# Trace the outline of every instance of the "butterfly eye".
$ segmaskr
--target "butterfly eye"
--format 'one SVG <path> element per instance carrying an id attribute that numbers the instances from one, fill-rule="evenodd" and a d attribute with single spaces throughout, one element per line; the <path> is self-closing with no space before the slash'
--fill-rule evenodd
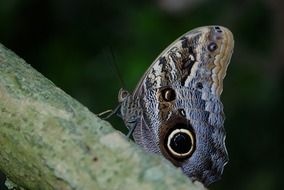
<path id="1" fill-rule="evenodd" d="M 207 47 L 210 52 L 211 52 L 215 51 L 218 47 L 216 43 L 215 42 L 211 42 L 208 46 L 209 47 Z"/>
<path id="2" fill-rule="evenodd" d="M 174 90 L 170 88 L 167 88 L 161 91 L 163 100 L 167 101 L 168 102 L 175 100 L 176 96 L 176 95 Z"/>
<path id="3" fill-rule="evenodd" d="M 119 91 L 118 96 L 118 102 L 123 102 L 129 94 L 129 92 L 121 88 Z"/>
<path id="4" fill-rule="evenodd" d="M 167 147 L 171 155 L 177 158 L 183 159 L 188 157 L 191 156 L 194 150 L 195 145 L 193 133 L 190 130 L 186 129 L 174 129 L 176 130 L 172 131 L 168 137 L 167 142 Z"/>

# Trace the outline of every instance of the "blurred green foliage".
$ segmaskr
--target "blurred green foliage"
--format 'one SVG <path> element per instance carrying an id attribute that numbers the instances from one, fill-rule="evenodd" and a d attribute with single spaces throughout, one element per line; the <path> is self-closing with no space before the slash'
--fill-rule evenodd
<path id="1" fill-rule="evenodd" d="M 118 1 L 88 0 L 81 1 L 69 0 L 51 0 L 47 1 L 27 0 L 1 0 L 0 5 L 0 42 L 16 53 L 61 88 L 85 105 L 96 114 L 111 108 L 115 108 L 117 104 L 117 92 L 122 86 L 118 79 L 113 65 L 117 63 L 126 88 L 132 90 L 149 65 L 163 49 L 179 36 L 189 30 L 199 26 L 216 24 L 225 26 L 233 31 L 235 38 L 235 51 L 225 79 L 224 90 L 222 97 L 227 118 L 225 124 L 227 135 L 226 143 L 231 160 L 225 168 L 222 180 L 211 186 L 212 189 L 248 190 L 252 189 L 265 190 L 281 189 L 283 185 L 283 141 L 284 126 L 282 121 L 284 92 L 283 57 L 284 50 L 278 30 L 282 29 L 280 16 L 275 14 L 275 10 L 284 9 L 283 3 L 278 5 L 276 0 L 271 5 L 268 1 L 245 1 L 205 0 L 201 2 L 194 1 L 183 11 L 171 12 L 163 8 L 155 1 L 138 1 L 122 0 Z M 126 131 L 120 119 L 113 117 L 110 122 L 122 131 Z"/>

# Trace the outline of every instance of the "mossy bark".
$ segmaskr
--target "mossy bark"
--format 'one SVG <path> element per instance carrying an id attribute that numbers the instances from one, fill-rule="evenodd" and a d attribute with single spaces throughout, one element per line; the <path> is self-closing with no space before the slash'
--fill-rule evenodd
<path id="1" fill-rule="evenodd" d="M 48 190 L 53 189 L 67 190 L 122 189 L 151 189 L 155 190 L 176 189 L 204 189 L 199 185 L 191 182 L 181 171 L 159 156 L 146 153 L 133 143 L 128 141 L 121 133 L 113 129 L 108 122 L 102 120 L 92 113 L 84 106 L 57 87 L 23 60 L 0 44 L 0 162 L 0 170 L 4 172 L 11 181 L 23 188 Z"/>

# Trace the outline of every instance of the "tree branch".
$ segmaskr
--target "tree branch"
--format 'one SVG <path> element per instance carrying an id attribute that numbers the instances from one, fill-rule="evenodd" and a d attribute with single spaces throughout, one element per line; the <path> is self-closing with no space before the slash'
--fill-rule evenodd
<path id="1" fill-rule="evenodd" d="M 102 120 L 92 113 L 85 107 L 64 92 L 35 70 L 23 60 L 0 44 L 0 144 L 1 148 L 0 155 L 0 170 L 4 172 L 11 181 L 26 189 L 42 189 L 46 190 L 53 189 L 68 190 L 119 189 L 172 189 L 188 189 L 195 190 L 204 188 L 199 184 L 192 183 L 181 171 L 159 156 L 146 153 L 133 143 L 128 141 L 121 133 L 113 129 L 108 122 Z"/>

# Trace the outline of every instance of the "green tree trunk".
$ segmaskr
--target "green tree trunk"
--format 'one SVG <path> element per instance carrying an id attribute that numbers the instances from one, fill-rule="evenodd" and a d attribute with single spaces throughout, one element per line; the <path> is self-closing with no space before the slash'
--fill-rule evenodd
<path id="1" fill-rule="evenodd" d="M 37 189 L 48 190 L 52 189 L 69 190 L 119 189 L 145 189 L 162 190 L 203 189 L 202 185 L 193 183 L 178 169 L 173 166 L 166 160 L 159 156 L 146 153 L 133 143 L 128 141 L 122 134 L 111 127 L 109 123 L 99 118 L 77 101 L 68 95 L 35 70 L 23 60 L 0 44 L 0 162 L 0 170 L 4 172 L 10 180 L 19 186 L 28 189 Z"/>

